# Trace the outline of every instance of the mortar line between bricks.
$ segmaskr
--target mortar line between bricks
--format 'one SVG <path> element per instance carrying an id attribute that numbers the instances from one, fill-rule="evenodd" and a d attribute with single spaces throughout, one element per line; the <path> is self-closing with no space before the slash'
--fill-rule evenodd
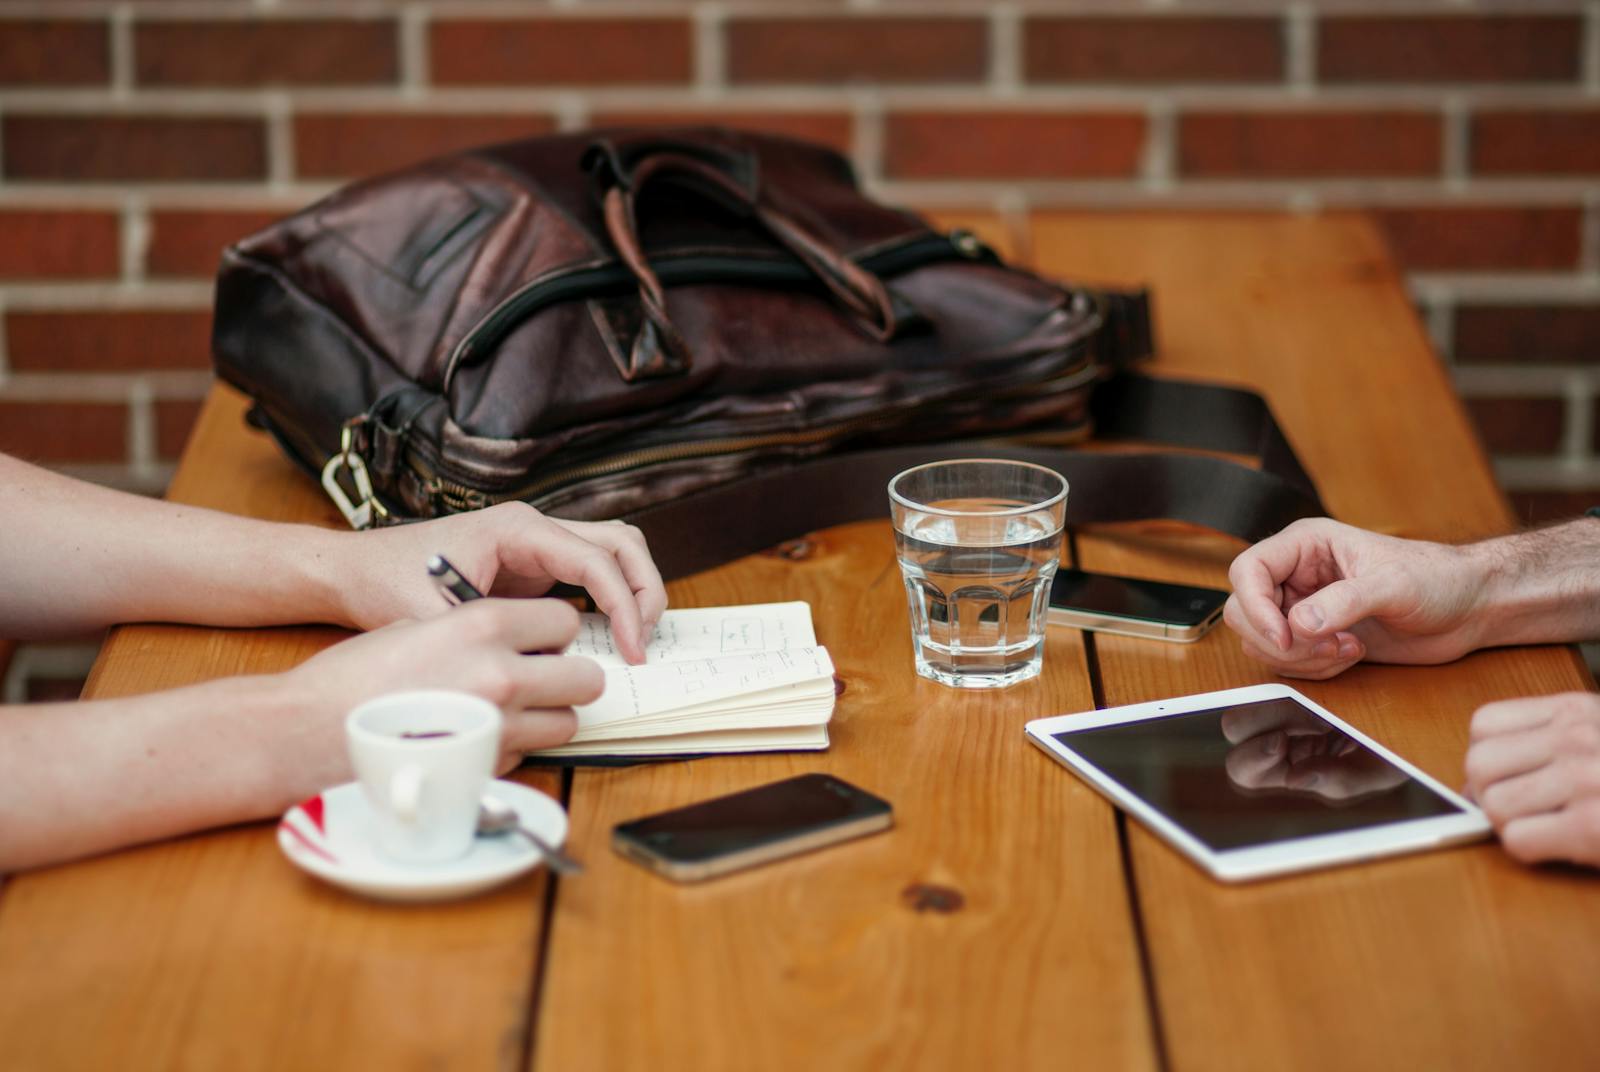
<path id="1" fill-rule="evenodd" d="M 1186 180 L 1156 191 L 1140 185 L 1135 175 L 1125 179 L 1041 179 L 987 180 L 924 178 L 893 180 L 896 189 L 909 198 L 945 198 L 955 194 L 988 199 L 1007 186 L 1024 187 L 1032 198 L 1048 201 L 1124 207 L 1167 204 L 1192 207 L 1284 204 L 1304 190 L 1335 207 L 1406 206 L 1433 203 L 1515 208 L 1579 205 L 1594 186 L 1590 180 L 1561 178 L 1475 181 L 1455 191 L 1438 179 L 1365 180 L 1342 178 L 1319 180 Z M 202 204 L 215 207 L 252 207 L 265 201 L 281 207 L 311 202 L 345 185 L 341 180 L 321 180 L 294 176 L 286 181 L 170 182 L 127 180 L 114 183 L 58 180 L 0 183 L 0 206 L 58 205 L 63 198 L 87 206 L 119 207 L 127 194 L 138 193 L 159 206 Z M 568 94 L 550 114 L 559 120 L 563 114 L 587 117 L 582 94 Z"/>
<path id="2" fill-rule="evenodd" d="M 1591 192 L 1586 195 L 1580 242 L 1579 270 L 1587 276 L 1600 276 L 1600 193 Z"/>
<path id="3" fill-rule="evenodd" d="M 1565 459 L 1568 465 L 1581 465 L 1590 458 L 1590 445 L 1593 434 L 1593 413 L 1594 393 L 1587 377 L 1570 373 L 1566 381 L 1564 394 L 1565 408 L 1564 437 L 1562 446 Z"/>
<path id="4" fill-rule="evenodd" d="M 1169 189 L 1174 185 L 1177 168 L 1177 109 L 1170 100 L 1158 100 L 1151 103 L 1146 112 L 1146 133 L 1139 182 L 1146 191 L 1161 192 Z"/>
<path id="5" fill-rule="evenodd" d="M 375 18 L 393 14 L 393 7 L 382 0 L 252 0 L 217 10 L 200 0 L 143 0 L 135 6 L 139 17 L 239 20 L 269 16 L 291 18 Z M 1283 4 L 1260 0 L 1141 0 L 1130 12 L 1129 0 L 1078 0 L 1066 5 L 1060 0 L 1024 0 L 1029 14 L 1083 16 L 1112 15 L 1159 15 L 1176 11 L 1201 17 L 1270 16 L 1282 12 Z M 548 0 L 535 6 L 527 0 L 457 0 L 438 6 L 455 18 L 606 16 L 664 15 L 660 0 Z M 1525 0 L 1414 0 L 1398 13 L 1390 0 L 1370 0 L 1366 4 L 1343 0 L 1326 6 L 1330 15 L 1455 13 L 1464 8 L 1480 14 L 1526 14 Z M 844 0 L 834 11 L 845 15 L 876 14 L 907 18 L 982 15 L 985 0 L 924 0 L 920 5 L 880 0 Z M 118 0 L 6 0 L 4 18 L 50 16 L 103 17 L 116 7 Z M 740 17 L 755 16 L 792 17 L 820 14 L 814 0 L 731 0 L 730 13 Z M 1571 12 L 1574 7 L 1550 0 L 1542 5 L 1547 12 Z M 686 0 L 678 8 L 693 8 Z"/>
<path id="6" fill-rule="evenodd" d="M 696 4 L 692 11 L 694 54 L 692 58 L 694 87 L 696 95 L 702 98 L 715 98 L 726 85 L 725 13 L 720 4 Z"/>
<path id="7" fill-rule="evenodd" d="M 1453 191 L 1459 192 L 1465 190 L 1470 178 L 1470 114 L 1466 103 L 1458 96 L 1451 95 L 1442 102 L 1441 165 L 1443 180 L 1447 187 Z"/>
<path id="8" fill-rule="evenodd" d="M 1284 39 L 1285 79 L 1292 92 L 1307 97 L 1317 89 L 1315 64 L 1318 29 L 1315 10 L 1307 3 L 1292 3 L 1284 11 L 1282 29 Z"/>
<path id="9" fill-rule="evenodd" d="M 1577 461 L 1572 461 L 1561 456 L 1531 457 L 1513 457 L 1493 457 L 1492 466 L 1497 480 L 1506 491 L 1593 491 L 1600 486 L 1600 460 L 1590 457 Z"/>
<path id="10" fill-rule="evenodd" d="M 151 223 L 148 203 L 143 195 L 135 193 L 126 199 L 118 216 L 119 228 L 119 256 L 122 281 L 128 285 L 139 285 L 145 281 L 144 263 L 151 233 Z"/>
<path id="11" fill-rule="evenodd" d="M 130 383 L 126 399 L 128 417 L 127 426 L 127 461 L 136 479 L 147 479 L 156 461 L 154 406 L 152 392 L 147 382 L 139 375 Z"/>
<path id="12" fill-rule="evenodd" d="M 1588 390 L 1593 390 L 1593 371 L 1566 365 L 1483 365 L 1455 366 L 1451 371 L 1458 392 L 1464 397 L 1482 398 L 1487 397 L 1536 398 L 1565 394 L 1575 379 L 1589 385 Z"/>
<path id="13" fill-rule="evenodd" d="M 0 387 L 0 399 L 16 402 L 51 402 L 64 401 L 119 402 L 128 399 L 135 380 L 141 380 L 148 386 L 153 398 L 159 400 L 197 401 L 203 399 L 212 382 L 212 374 L 208 370 L 186 369 L 182 370 L 147 370 L 135 373 L 103 370 L 44 372 L 15 372 Z"/>
<path id="14" fill-rule="evenodd" d="M 13 377 L 10 371 L 7 347 L 7 304 L 5 294 L 0 291 L 0 391 L 4 390 L 11 382 Z"/>
<path id="15" fill-rule="evenodd" d="M 557 101 L 553 110 L 558 131 L 569 132 L 580 130 L 588 125 L 590 113 L 585 98 L 580 94 L 570 92 Z"/>
<path id="16" fill-rule="evenodd" d="M 154 282 L 147 280 L 132 284 L 119 280 L 113 281 L 7 284 L 0 284 L 0 296 L 11 311 L 78 310 L 99 308 L 116 309 L 145 308 L 180 311 L 209 309 L 214 293 L 210 281 L 196 280 L 189 282 L 164 281 Z"/>
<path id="17" fill-rule="evenodd" d="M 1600 95 L 1600 2 L 1589 2 L 1586 7 L 1585 45 L 1583 61 L 1585 68 L 1585 86 L 1590 96 Z"/>
<path id="18" fill-rule="evenodd" d="M 885 117 L 880 98 L 872 92 L 857 90 L 853 100 L 852 155 L 857 164 L 861 178 L 870 185 L 880 187 L 885 184 Z"/>
<path id="19" fill-rule="evenodd" d="M 666 109 L 703 100 L 692 80 L 655 86 L 578 86 L 557 84 L 492 87 L 429 84 L 425 95 L 413 101 L 396 84 L 352 87 L 294 87 L 268 86 L 190 90 L 141 87 L 122 97 L 107 88 L 0 88 L 0 107 L 38 114 L 260 115 L 266 94 L 285 94 L 298 108 L 457 112 L 466 110 L 521 111 L 543 107 L 559 95 L 580 90 L 607 108 L 633 108 L 647 103 Z M 1020 84 L 1007 105 L 1041 110 L 1118 107 L 1138 109 L 1156 97 L 1181 99 L 1187 108 L 1212 110 L 1234 108 L 1294 111 L 1305 107 L 1305 97 L 1286 94 L 1282 81 L 1225 87 L 1212 83 L 1115 84 Z M 1557 108 L 1590 100 L 1579 84 L 1559 87 L 1455 84 L 1427 86 L 1317 86 L 1315 101 L 1332 109 L 1439 108 L 1444 100 L 1457 96 L 1470 107 Z M 995 104 L 994 86 L 988 78 L 958 85 L 885 83 L 874 87 L 889 107 L 978 111 Z M 783 85 L 739 84 L 737 88 L 739 105 L 748 109 L 799 109 L 842 106 L 860 86 L 804 84 Z"/>
<path id="20" fill-rule="evenodd" d="M 154 208 L 249 210 L 264 206 L 279 209 L 298 207 L 331 191 L 335 185 L 298 183 L 284 196 L 273 192 L 264 184 L 202 186 L 171 184 L 124 184 L 117 187 L 60 182 L 51 184 L 0 184 L 0 208 L 14 209 L 31 207 L 61 208 L 66 201 L 75 210 L 105 210 L 120 212 L 130 195 L 143 198 Z"/>
<path id="21" fill-rule="evenodd" d="M 1012 3 L 999 3 L 990 7 L 988 23 L 988 45 L 989 85 L 996 97 L 1007 98 L 1017 95 L 1023 86 L 1022 57 L 1022 16 Z"/>
<path id="22" fill-rule="evenodd" d="M 1588 304 L 1600 296 L 1600 279 L 1568 273 L 1467 273 L 1457 274 L 1413 272 L 1408 275 L 1408 285 L 1414 294 L 1431 293 L 1433 288 L 1447 288 L 1461 304 L 1483 303 L 1513 305 L 1568 304 Z"/>
<path id="23" fill-rule="evenodd" d="M 1437 352 L 1448 365 L 1454 365 L 1454 327 L 1455 305 L 1453 296 L 1447 289 L 1436 291 L 1427 298 L 1428 312 L 1427 321 L 1428 333 Z"/>
<path id="24" fill-rule="evenodd" d="M 429 89 L 429 38 L 430 10 L 425 3 L 408 3 L 399 12 L 398 34 L 399 86 L 401 96 L 411 100 L 423 100 Z"/>
<path id="25" fill-rule="evenodd" d="M 134 9 L 131 4 L 121 3 L 111 10 L 107 26 L 110 69 L 110 85 L 113 96 L 124 99 L 132 95 L 134 85 L 135 47 L 133 29 Z"/>
<path id="26" fill-rule="evenodd" d="M 294 184 L 296 172 L 296 164 L 294 152 L 293 108 L 287 93 L 275 92 L 267 95 L 265 103 L 267 186 L 276 192 Z"/>

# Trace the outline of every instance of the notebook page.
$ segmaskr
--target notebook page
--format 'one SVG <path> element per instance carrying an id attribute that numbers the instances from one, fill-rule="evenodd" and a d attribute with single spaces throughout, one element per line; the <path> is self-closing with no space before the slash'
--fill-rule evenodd
<path id="1" fill-rule="evenodd" d="M 661 663 L 605 670 L 605 691 L 595 703 L 576 707 L 580 732 L 587 727 L 624 722 L 643 716 L 651 716 L 702 703 L 720 701 L 743 694 L 763 692 L 780 686 L 832 677 L 833 666 L 825 648 L 802 647 L 784 651 L 768 651 L 673 663 Z M 735 712 L 729 712 L 732 727 L 737 725 Z"/>
<path id="2" fill-rule="evenodd" d="M 646 648 L 647 665 L 703 659 L 718 656 L 816 646 L 809 603 L 801 601 L 706 608 L 670 609 L 664 612 Z M 624 667 L 628 665 L 616 649 L 607 616 L 599 614 L 581 614 L 578 636 L 566 650 L 566 654 L 588 656 L 604 667 Z"/>
<path id="3" fill-rule="evenodd" d="M 656 755 L 808 750 L 825 750 L 830 743 L 827 724 L 807 726 L 681 734 L 662 737 L 608 741 L 577 742 L 533 753 L 537 756 L 645 756 Z"/>

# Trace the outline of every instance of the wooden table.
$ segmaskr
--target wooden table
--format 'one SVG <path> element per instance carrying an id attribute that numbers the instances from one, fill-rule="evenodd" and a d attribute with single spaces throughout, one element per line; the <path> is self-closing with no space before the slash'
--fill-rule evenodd
<path id="1" fill-rule="evenodd" d="M 1210 880 L 1021 739 L 1027 718 L 1270 680 L 1223 629 L 1190 648 L 1053 630 L 1043 678 L 997 695 L 963 696 L 914 677 L 888 524 L 877 521 L 816 533 L 808 558 L 756 556 L 672 585 L 676 606 L 805 598 L 846 682 L 827 754 L 733 757 L 562 775 L 525 768 L 519 778 L 567 801 L 587 876 L 555 884 L 541 872 L 472 902 L 401 908 L 357 900 L 308 879 L 280 858 L 269 823 L 205 834 L 17 877 L 0 893 L 0 1068 L 163 1068 L 908 1069 L 1593 1068 L 1600 1052 L 1600 878 L 1573 870 L 1521 868 L 1489 844 L 1229 889 Z M 1165 374 L 1237 381 L 1263 389 L 1338 517 L 1418 538 L 1468 538 L 1506 530 L 1512 521 L 1443 370 L 1431 352 L 1375 231 L 1359 216 L 1061 215 L 1039 216 L 1021 236 L 990 219 L 953 217 L 1056 275 L 1155 285 Z M 896 832 L 695 888 L 675 887 L 614 856 L 606 846 L 615 821 L 811 769 L 832 771 L 895 802 Z M 1570 648 L 1482 652 L 1447 668 L 1362 667 L 1304 691 L 1445 781 L 1459 785 L 1470 712 L 1488 700 L 1592 685 Z M 87 690 L 106 697 L 292 665 L 340 636 L 320 628 L 232 631 L 142 625 L 115 632 Z M 216 390 L 171 489 L 172 498 L 272 518 L 336 522 L 317 489 L 240 423 L 241 400 Z M 1164 525 L 1075 533 L 1072 550 L 1086 567 L 1219 585 L 1238 543 Z"/>

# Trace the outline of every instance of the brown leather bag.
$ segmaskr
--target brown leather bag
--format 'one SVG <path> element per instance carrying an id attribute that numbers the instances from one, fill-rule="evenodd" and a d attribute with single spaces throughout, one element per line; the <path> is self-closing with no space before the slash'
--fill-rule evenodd
<path id="1" fill-rule="evenodd" d="M 868 517 L 883 514 L 882 469 L 918 454 L 873 449 L 956 438 L 944 453 L 972 453 L 971 437 L 1028 434 L 1062 445 L 1089 436 L 1093 390 L 1151 349 L 1146 297 L 1062 286 L 1003 263 L 969 233 L 938 234 L 920 217 L 864 198 L 846 161 L 830 149 L 776 137 L 697 129 L 668 131 L 615 130 L 531 139 L 465 152 L 350 186 L 227 250 L 218 280 L 214 340 L 218 374 L 256 399 L 251 418 L 324 483 L 354 526 L 436 515 L 518 498 L 566 518 L 630 517 L 650 531 L 657 514 L 681 552 L 651 538 L 669 576 L 728 557 L 832 520 L 843 502 Z M 1180 419 L 1156 438 L 1287 456 L 1273 487 L 1250 483 L 1228 515 L 1122 483 L 1174 483 L 1183 473 L 1096 468 L 1103 493 L 1074 488 L 1074 517 L 1179 515 L 1230 531 L 1269 528 L 1321 506 L 1263 406 L 1225 427 L 1220 445 L 1187 387 L 1127 381 L 1115 412 L 1098 414 L 1106 431 L 1153 406 Z M 730 533 L 723 522 L 750 511 L 793 517 Z M 1043 460 L 1080 471 L 1087 459 L 1048 449 Z M 1249 409 L 1253 396 L 1223 390 L 1223 409 Z M 848 450 L 848 460 L 818 469 L 799 462 Z"/>

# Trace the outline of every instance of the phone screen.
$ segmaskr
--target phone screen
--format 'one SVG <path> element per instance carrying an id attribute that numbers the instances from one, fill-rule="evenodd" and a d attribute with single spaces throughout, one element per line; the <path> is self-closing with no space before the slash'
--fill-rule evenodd
<path id="1" fill-rule="evenodd" d="M 886 815 L 892 810 L 887 802 L 828 774 L 809 774 L 617 825 L 615 832 L 620 840 L 635 842 L 657 855 L 676 862 L 689 863 L 702 862 L 873 817 Z"/>
<path id="2" fill-rule="evenodd" d="M 1052 607 L 1090 611 L 1127 618 L 1156 621 L 1183 626 L 1195 626 L 1207 620 L 1226 600 L 1228 593 L 1221 590 L 1092 573 L 1080 570 L 1063 568 L 1058 571 L 1053 582 L 1050 603 Z"/>

